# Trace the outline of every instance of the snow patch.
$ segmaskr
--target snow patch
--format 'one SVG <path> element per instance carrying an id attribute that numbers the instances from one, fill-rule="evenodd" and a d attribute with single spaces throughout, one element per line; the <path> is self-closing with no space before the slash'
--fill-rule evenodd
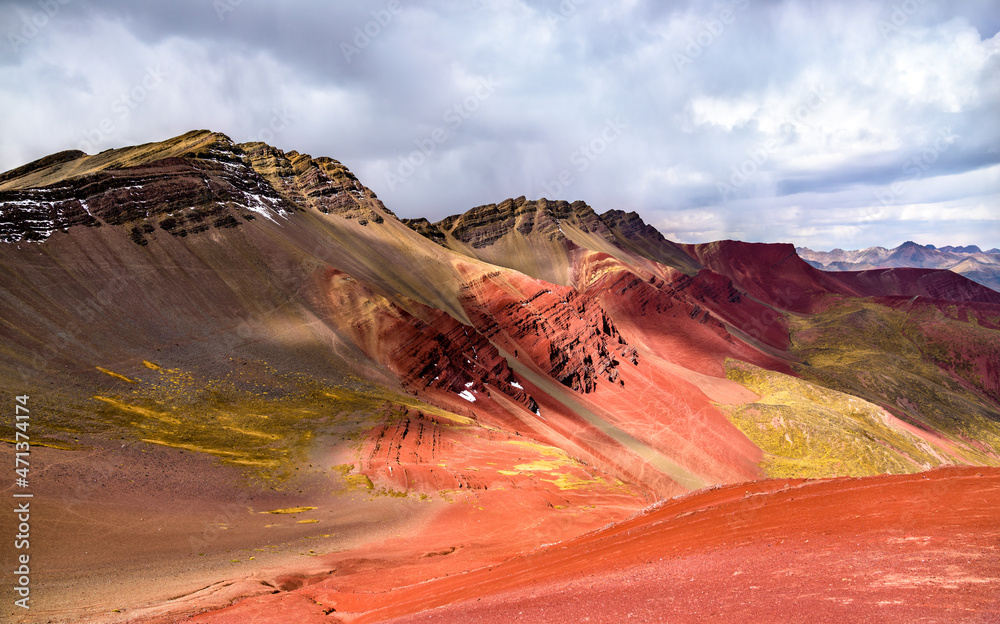
<path id="1" fill-rule="evenodd" d="M 465 390 L 457 395 L 470 402 L 476 402 L 476 398 L 467 390 Z"/>
<path id="2" fill-rule="evenodd" d="M 274 223 L 278 223 L 272 215 L 277 212 L 273 205 L 273 201 L 260 195 L 244 192 L 244 194 L 247 198 L 247 203 L 246 208 L 265 217 Z"/>
<path id="3" fill-rule="evenodd" d="M 511 384 L 512 386 L 517 388 L 523 390 L 523 388 L 520 384 L 516 382 L 512 382 Z"/>

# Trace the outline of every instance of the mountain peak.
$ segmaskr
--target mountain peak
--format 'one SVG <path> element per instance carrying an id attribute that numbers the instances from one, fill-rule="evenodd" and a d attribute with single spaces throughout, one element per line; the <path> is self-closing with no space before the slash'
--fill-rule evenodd
<path id="1" fill-rule="evenodd" d="M 434 228 L 424 227 L 422 233 L 434 231 L 436 236 L 448 235 L 476 249 L 489 247 L 512 231 L 524 236 L 544 236 L 548 240 L 565 239 L 561 226 L 562 221 L 569 221 L 585 232 L 594 232 L 601 236 L 610 236 L 610 232 L 592 208 L 582 201 L 569 202 L 562 200 L 555 201 L 544 198 L 529 200 L 523 196 L 516 198 L 508 198 L 496 204 L 488 204 L 475 207 L 461 214 L 449 216 L 437 223 Z"/>
<path id="2" fill-rule="evenodd" d="M 983 253 L 977 245 L 936 247 L 932 245 L 920 245 L 912 241 L 907 241 L 893 249 L 877 247 L 853 251 L 834 250 L 827 252 L 813 251 L 800 247 L 798 251 L 801 257 L 816 268 L 829 271 L 857 271 L 884 268 L 930 268 L 951 270 L 994 290 L 1000 290 L 1000 263 L 988 257 L 990 252 Z"/>
<path id="3" fill-rule="evenodd" d="M 383 222 L 384 215 L 393 216 L 369 189 L 365 188 L 347 168 L 332 158 L 312 159 L 309 155 L 282 151 L 260 142 L 236 144 L 225 134 L 199 129 L 164 141 L 110 150 L 91 156 L 79 151 L 61 152 L 0 175 L 0 211 L 5 217 L 0 227 L 0 241 L 43 241 L 55 232 L 81 225 L 96 227 L 107 225 L 129 227 L 132 240 L 142 246 L 157 235 L 186 236 L 218 228 L 235 228 L 260 216 L 272 220 L 311 208 L 324 213 L 336 213 L 364 225 Z"/>

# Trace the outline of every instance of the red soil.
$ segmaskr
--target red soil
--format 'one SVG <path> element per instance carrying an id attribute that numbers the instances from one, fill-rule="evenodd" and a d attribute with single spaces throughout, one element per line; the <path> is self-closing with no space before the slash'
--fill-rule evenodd
<path id="1" fill-rule="evenodd" d="M 947 270 L 910 268 L 891 268 L 852 272 L 838 272 L 829 274 L 843 285 L 847 294 L 864 297 L 909 296 L 918 296 L 954 302 L 1000 304 L 1000 293 L 972 281 L 960 275 Z"/>
<path id="2" fill-rule="evenodd" d="M 824 272 L 813 267 L 800 258 L 791 244 L 749 243 L 728 240 L 702 244 L 680 246 L 691 256 L 708 268 L 729 278 L 751 297 L 782 309 L 797 312 L 811 312 L 816 310 L 824 296 L 832 294 L 853 297 L 923 297 L 960 302 L 1000 304 L 1000 293 L 946 270 L 906 268 L 878 269 L 856 272 Z"/>
<path id="3" fill-rule="evenodd" d="M 396 591 L 367 603 L 373 610 L 360 617 L 341 616 L 344 622 L 374 622 L 406 612 L 418 613 L 391 622 L 680 622 L 848 622 L 997 622 L 1000 615 L 1000 469 L 955 468 L 914 475 L 819 481 L 773 481 L 730 486 L 680 499 L 614 527 L 510 561 L 504 565 Z M 354 602 L 350 610 L 363 610 Z"/>
<path id="4" fill-rule="evenodd" d="M 227 609 L 193 618 L 201 623 L 357 622 L 374 622 L 665 622 L 846 622 L 996 622 L 1000 614 L 1000 468 L 947 468 L 920 474 L 816 481 L 776 480 L 726 486 L 671 500 L 619 524 L 500 563 L 497 549 L 487 554 L 464 548 L 434 552 L 446 534 L 453 544 L 497 537 L 468 522 L 472 517 L 456 507 L 414 540 L 394 542 L 329 563 L 335 572 L 309 579 L 290 591 L 252 598 Z"/>

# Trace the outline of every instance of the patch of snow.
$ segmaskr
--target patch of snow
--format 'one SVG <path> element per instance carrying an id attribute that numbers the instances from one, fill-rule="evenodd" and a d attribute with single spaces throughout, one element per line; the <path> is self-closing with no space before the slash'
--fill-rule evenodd
<path id="1" fill-rule="evenodd" d="M 516 382 L 512 382 L 511 384 L 512 386 L 517 388 L 523 390 L 523 388 L 520 384 Z"/>
<path id="2" fill-rule="evenodd" d="M 276 212 L 271 200 L 260 195 L 244 192 L 244 194 L 248 199 L 246 207 L 250 210 L 261 215 L 275 223 L 277 222 L 272 215 Z"/>
<path id="3" fill-rule="evenodd" d="M 476 382 L 469 382 L 464 384 L 466 388 L 470 388 L 475 385 L 473 384 Z"/>
<path id="4" fill-rule="evenodd" d="M 465 390 L 457 395 L 470 402 L 475 402 L 476 398 L 467 390 Z"/>

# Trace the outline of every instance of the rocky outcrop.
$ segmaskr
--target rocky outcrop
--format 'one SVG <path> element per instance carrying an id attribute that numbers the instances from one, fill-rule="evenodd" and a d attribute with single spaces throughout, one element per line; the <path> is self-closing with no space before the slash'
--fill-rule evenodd
<path id="1" fill-rule="evenodd" d="M 380 224 L 385 220 L 381 213 L 393 214 L 377 198 L 373 192 L 360 183 L 354 174 L 338 161 L 327 157 L 313 158 L 295 151 L 285 152 L 261 142 L 240 144 L 246 156 L 246 161 L 255 171 L 266 179 L 276 191 L 297 205 L 312 208 L 326 214 L 336 214 L 349 219 L 356 219 L 361 226 L 370 223 Z"/>
<path id="2" fill-rule="evenodd" d="M 492 280 L 495 274 L 483 277 L 463 287 L 462 304 L 476 328 L 488 338 L 506 344 L 513 353 L 530 357 L 538 367 L 567 387 L 582 393 L 595 392 L 599 380 L 618 383 L 619 367 L 624 363 L 639 366 L 639 354 L 627 343 L 604 310 L 588 297 L 572 289 L 555 287 L 536 280 L 525 279 L 519 282 L 517 289 L 506 289 Z"/>
<path id="3" fill-rule="evenodd" d="M 385 365 L 396 375 L 403 387 L 416 392 L 439 390 L 476 402 L 478 394 L 488 397 L 492 389 L 498 390 L 534 413 L 538 409 L 537 402 L 517 385 L 512 370 L 494 345 L 474 328 L 462 324 L 445 313 L 411 301 L 407 305 L 419 313 L 420 318 L 375 291 L 369 286 L 340 271 L 330 269 L 324 274 L 322 286 L 330 317 L 361 346 L 370 358 Z"/>
<path id="4" fill-rule="evenodd" d="M 433 240 L 442 238 L 445 233 L 475 249 L 486 248 L 513 231 L 525 236 L 534 235 L 550 240 L 561 237 L 560 222 L 568 220 L 585 232 L 593 232 L 612 241 L 611 233 L 594 211 L 583 202 L 551 201 L 544 199 L 530 201 L 522 196 L 515 199 L 508 199 L 498 204 L 489 204 L 474 208 L 460 215 L 450 216 L 435 224 L 423 223 L 419 220 L 406 221 L 412 228 Z"/>
<path id="5" fill-rule="evenodd" d="M 262 178 L 244 164 L 242 150 L 223 135 L 213 135 L 213 140 L 179 155 L 128 166 L 106 168 L 62 180 L 46 187 L 0 190 L 0 240 L 11 242 L 44 240 L 57 231 L 67 232 L 73 226 L 120 226 L 126 228 L 133 242 L 142 246 L 157 235 L 185 236 L 219 228 L 232 228 L 259 217 L 273 219 L 286 216 L 297 210 L 296 205 L 280 195 Z M 18 177 L 65 165 L 75 155 L 80 160 L 79 152 L 70 152 L 53 164 L 43 162 Z M 6 187 L 16 181 L 11 171 Z"/>
<path id="6" fill-rule="evenodd" d="M 433 242 L 444 246 L 446 243 L 446 238 L 444 233 L 438 225 L 429 221 L 428 219 L 422 217 L 414 219 L 401 219 L 402 222 L 417 233 Z"/>
<path id="7" fill-rule="evenodd" d="M 659 263 L 679 270 L 690 275 L 696 274 L 703 267 L 674 243 L 668 240 L 654 227 L 644 222 L 636 212 L 626 212 L 619 210 L 610 210 L 600 214 L 600 219 L 610 231 L 617 245 L 622 248 Z"/>
<path id="8" fill-rule="evenodd" d="M 0 242 L 37 242 L 75 226 L 120 226 L 126 228 L 132 241 L 141 246 L 160 235 L 183 237 L 221 228 L 234 228 L 260 217 L 268 219 L 285 218 L 297 211 L 311 209 L 356 220 L 361 225 L 382 223 L 391 212 L 338 161 L 278 150 L 263 143 L 236 144 L 223 134 L 195 132 L 159 144 L 114 150 L 91 157 L 79 151 L 62 152 L 11 171 L 0 177 Z"/>

